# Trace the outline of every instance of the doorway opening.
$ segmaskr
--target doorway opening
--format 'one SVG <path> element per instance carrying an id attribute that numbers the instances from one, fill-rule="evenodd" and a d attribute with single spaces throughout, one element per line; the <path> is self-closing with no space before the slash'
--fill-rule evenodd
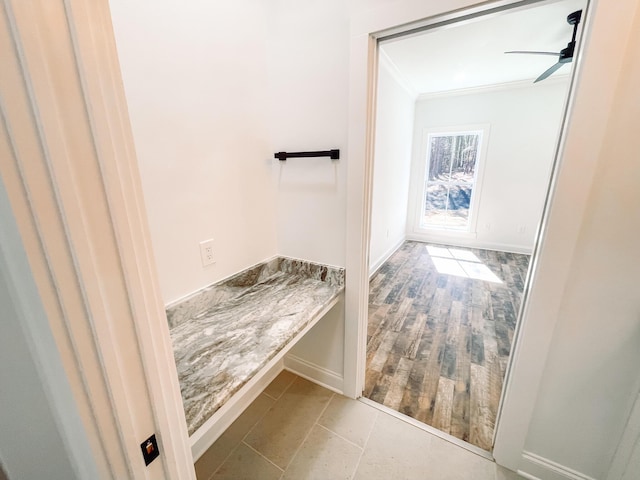
<path id="1" fill-rule="evenodd" d="M 431 427 L 452 440 L 465 442 L 488 453 L 492 450 L 505 379 L 517 334 L 523 296 L 555 167 L 555 155 L 569 93 L 579 14 L 586 9 L 586 0 L 541 1 L 421 31 L 379 39 L 376 126 L 371 215 L 369 300 L 364 397 Z"/>

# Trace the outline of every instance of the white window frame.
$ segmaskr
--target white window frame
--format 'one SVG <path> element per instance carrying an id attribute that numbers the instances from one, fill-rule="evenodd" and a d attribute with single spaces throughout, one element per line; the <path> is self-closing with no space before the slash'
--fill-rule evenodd
<path id="1" fill-rule="evenodd" d="M 480 202 L 489 138 L 490 124 L 476 124 L 472 125 L 462 125 L 443 127 L 424 127 L 419 151 L 414 160 L 413 190 L 411 212 L 411 231 L 416 234 L 436 234 L 440 236 L 467 237 L 475 238 L 477 230 L 478 216 L 478 207 Z M 469 212 L 469 220 L 466 228 L 451 228 L 435 226 L 422 226 L 426 189 L 426 180 L 428 171 L 429 149 L 431 138 L 438 136 L 469 134 L 480 133 L 473 186 Z"/>

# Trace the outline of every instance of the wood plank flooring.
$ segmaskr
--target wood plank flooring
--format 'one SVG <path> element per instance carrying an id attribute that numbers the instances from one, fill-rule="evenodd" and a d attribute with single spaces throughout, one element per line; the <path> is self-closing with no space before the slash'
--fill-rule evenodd
<path id="1" fill-rule="evenodd" d="M 503 252 L 431 245 L 407 240 L 370 279 L 366 382 L 364 396 L 486 450 L 490 450 L 498 405 L 530 256 Z M 502 283 L 477 279 L 490 277 L 487 267 Z M 459 275 L 440 273 L 436 265 L 443 271 L 455 272 Z"/>

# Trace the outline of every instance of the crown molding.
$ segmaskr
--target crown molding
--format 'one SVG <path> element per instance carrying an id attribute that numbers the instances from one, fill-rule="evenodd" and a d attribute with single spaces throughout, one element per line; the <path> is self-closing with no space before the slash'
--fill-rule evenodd
<path id="1" fill-rule="evenodd" d="M 436 98 L 468 95 L 514 89 L 527 88 L 534 88 L 533 79 L 516 81 L 466 88 L 429 93 L 422 93 L 417 96 L 416 101 L 418 102 Z M 544 86 L 558 84 L 565 84 L 568 86 L 570 79 L 570 74 L 561 75 L 545 80 Z"/>
<path id="2" fill-rule="evenodd" d="M 385 51 L 381 48 L 379 48 L 379 64 L 380 68 L 385 68 L 386 70 L 394 79 L 407 93 L 414 100 L 418 99 L 419 93 L 411 83 L 406 77 L 398 68 Z"/>

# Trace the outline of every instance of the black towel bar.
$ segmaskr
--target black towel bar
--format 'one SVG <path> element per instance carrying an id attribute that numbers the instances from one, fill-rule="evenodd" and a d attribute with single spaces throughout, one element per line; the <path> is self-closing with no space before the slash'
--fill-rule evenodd
<path id="1" fill-rule="evenodd" d="M 336 160 L 340 158 L 340 153 L 339 149 L 333 149 L 331 150 L 322 151 L 300 152 L 278 152 L 274 154 L 274 158 L 276 158 L 281 161 L 284 161 L 288 158 L 313 157 L 329 157 L 333 160 Z"/>

